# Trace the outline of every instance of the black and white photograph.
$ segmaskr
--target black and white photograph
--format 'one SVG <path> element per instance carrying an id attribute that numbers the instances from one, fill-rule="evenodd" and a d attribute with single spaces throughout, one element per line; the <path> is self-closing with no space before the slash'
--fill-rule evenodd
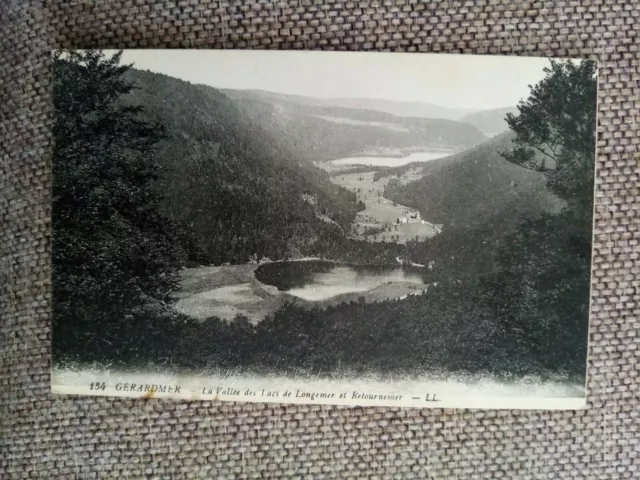
<path id="1" fill-rule="evenodd" d="M 65 50 L 52 53 L 52 391 L 57 394 L 338 405 L 455 408 L 578 409 L 586 407 L 597 109 L 597 63 L 591 60 L 491 55 L 233 50 Z"/>

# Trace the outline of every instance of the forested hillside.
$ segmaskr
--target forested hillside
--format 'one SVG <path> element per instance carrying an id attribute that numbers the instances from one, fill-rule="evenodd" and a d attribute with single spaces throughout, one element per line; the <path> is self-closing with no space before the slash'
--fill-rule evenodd
<path id="1" fill-rule="evenodd" d="M 160 162 L 165 170 L 157 183 L 164 196 L 162 206 L 166 214 L 188 225 L 200 241 L 208 260 L 214 262 L 246 262 L 253 254 L 276 259 L 318 252 L 324 247 L 318 244 L 319 239 L 340 228 L 347 229 L 358 208 L 355 195 L 331 183 L 327 174 L 298 158 L 260 125 L 248 118 L 226 95 L 211 87 L 195 85 L 164 75 L 133 70 L 127 71 L 127 78 L 137 86 L 126 98 L 127 103 L 144 105 L 143 115 L 149 120 L 163 123 L 168 137 L 159 146 Z M 318 201 L 316 206 L 304 201 L 303 194 L 311 195 Z M 336 224 L 321 220 L 320 215 L 333 220 Z"/>
<path id="2" fill-rule="evenodd" d="M 96 364 L 106 368 L 139 368 L 232 373 L 241 372 L 334 377 L 347 374 L 446 375 L 462 372 L 508 378 L 561 373 L 584 379 L 587 347 L 597 87 L 594 62 L 552 61 L 545 77 L 518 106 L 518 115 L 506 116 L 511 132 L 451 157 L 426 163 L 423 178 L 402 187 L 391 182 L 385 196 L 419 210 L 424 218 L 444 225 L 443 232 L 430 240 L 401 245 L 350 240 L 344 233 L 359 207 L 355 195 L 331 184 L 329 177 L 295 152 L 315 152 L 315 135 L 336 135 L 337 150 L 355 147 L 347 142 L 353 128 L 377 132 L 399 126 L 365 111 L 345 122 L 344 112 L 331 111 L 342 123 L 321 118 L 304 123 L 294 107 L 282 110 L 288 126 L 273 121 L 277 104 L 251 102 L 241 108 L 220 91 L 152 73 L 130 70 L 120 63 L 120 54 L 107 58 L 98 51 L 56 53 L 52 68 L 54 110 L 52 232 L 54 365 Z M 423 269 L 428 291 L 422 295 L 368 303 L 364 299 L 323 309 L 285 303 L 254 326 L 242 314 L 227 322 L 213 315 L 204 321 L 177 313 L 168 303 L 187 260 L 204 263 L 241 263 L 257 257 L 283 258 L 317 253 L 339 261 L 395 263 L 397 254 L 430 266 Z M 438 142 L 468 132 L 471 144 L 484 138 L 469 125 L 435 122 Z M 393 124 L 384 126 L 360 125 L 357 121 Z"/>
<path id="3" fill-rule="evenodd" d="M 434 118 L 400 117 L 380 111 L 324 105 L 320 100 L 309 99 L 305 101 L 303 97 L 293 97 L 257 91 L 225 90 L 226 95 L 233 99 L 243 112 L 300 157 L 312 161 L 321 161 L 360 154 L 380 148 L 397 150 L 420 147 L 424 150 L 446 149 L 455 151 L 464 149 L 482 142 L 486 137 L 471 125 L 454 121 Z"/>
<path id="4" fill-rule="evenodd" d="M 445 224 L 449 228 L 471 228 L 487 226 L 499 233 L 509 230 L 517 223 L 520 216 L 536 217 L 544 212 L 558 212 L 563 202 L 547 189 L 544 174 L 508 163 L 500 154 L 512 147 L 513 132 L 508 132 L 461 153 L 426 163 L 423 170 L 423 178 L 405 185 L 388 188 L 385 196 L 399 203 L 411 206 L 419 210 L 424 217 L 435 223 Z"/>
<path id="5" fill-rule="evenodd" d="M 362 98 L 336 98 L 325 100 L 323 103 L 356 109 L 374 110 L 389 113 L 401 117 L 413 117 L 432 118 L 452 120 L 458 120 L 463 116 L 475 112 L 475 109 L 457 108 L 449 108 L 438 105 L 414 101 L 404 101 Z"/>
<path id="6" fill-rule="evenodd" d="M 424 218 L 444 225 L 442 233 L 426 242 L 409 245 L 412 257 L 421 263 L 435 262 L 436 268 L 440 275 L 457 278 L 494 271 L 497 267 L 497 252 L 506 239 L 517 227 L 523 219 L 535 219 L 546 213 L 558 213 L 565 203 L 548 189 L 544 174 L 509 163 L 500 154 L 513 146 L 514 132 L 506 132 L 464 152 L 423 164 L 423 178 L 401 186 L 391 180 L 384 196 L 402 204 L 418 209 Z M 382 175 L 397 173 L 393 168 Z"/>

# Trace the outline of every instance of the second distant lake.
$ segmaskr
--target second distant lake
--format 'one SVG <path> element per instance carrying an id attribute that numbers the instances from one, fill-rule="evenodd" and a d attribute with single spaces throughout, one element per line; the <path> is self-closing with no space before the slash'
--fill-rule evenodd
<path id="1" fill-rule="evenodd" d="M 404 165 L 415 162 L 426 162 L 451 155 L 451 152 L 416 152 L 404 157 L 375 157 L 371 156 L 353 157 L 348 157 L 332 160 L 330 163 L 334 165 L 364 165 L 378 167 L 395 167 Z"/>

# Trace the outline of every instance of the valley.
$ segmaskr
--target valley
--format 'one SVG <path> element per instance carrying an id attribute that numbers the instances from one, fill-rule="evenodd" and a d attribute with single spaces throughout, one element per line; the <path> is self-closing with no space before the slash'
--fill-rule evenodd
<path id="1" fill-rule="evenodd" d="M 384 152 L 392 152 L 392 156 L 404 156 L 411 152 L 435 150 L 445 152 L 460 151 L 481 143 L 487 139 L 475 126 L 446 117 L 424 117 L 404 108 L 377 109 L 377 102 L 345 102 L 343 107 L 323 99 L 277 94 L 262 91 L 222 90 L 248 118 L 272 137 L 288 147 L 289 151 L 302 160 L 322 162 L 356 156 L 370 155 L 377 157 L 386 156 Z M 406 113 L 397 115 L 389 111 Z"/>
<path id="2" fill-rule="evenodd" d="M 296 81 L 294 68 L 266 84 L 256 75 L 233 76 L 223 63 L 209 62 L 211 78 L 204 80 L 173 69 L 133 69 L 125 54 L 88 50 L 55 54 L 52 65 L 55 118 L 53 128 L 52 247 L 53 368 L 132 370 L 140 373 L 223 372 L 230 381 L 240 375 L 322 381 L 350 378 L 427 379 L 463 375 L 465 388 L 490 378 L 501 384 L 533 378 L 544 381 L 560 376 L 567 384 L 584 383 L 588 346 L 591 275 L 597 83 L 595 62 L 552 61 L 530 97 L 520 97 L 517 119 L 509 115 L 517 97 L 507 98 L 497 81 L 481 86 L 496 96 L 478 95 L 474 74 L 429 87 L 441 70 L 428 68 L 408 91 L 380 81 L 364 89 L 359 77 L 345 76 L 348 63 L 335 70 L 335 83 L 318 73 L 308 82 Z M 291 94 L 219 88 L 225 85 L 285 89 Z M 445 109 L 420 100 L 428 99 L 449 104 Z M 353 90 L 345 91 L 346 82 L 356 80 Z M 184 58 L 186 52 L 175 52 L 174 62 Z M 492 110 L 465 108 L 482 104 Z"/>
<path id="3" fill-rule="evenodd" d="M 231 321 L 240 315 L 255 325 L 279 309 L 287 302 L 322 308 L 358 300 L 369 303 L 426 294 L 429 286 L 424 283 L 425 271 L 418 267 L 350 265 L 331 260 L 323 261 L 318 258 L 304 258 L 273 262 L 257 262 L 245 264 L 201 267 L 184 269 L 181 276 L 181 287 L 173 296 L 176 300 L 174 308 L 180 313 L 202 320 L 215 317 Z M 423 178 L 421 167 L 409 168 L 399 175 L 387 176 L 374 180 L 376 164 L 369 165 L 373 170 L 357 173 L 340 173 L 340 167 L 352 165 L 347 162 L 334 161 L 330 162 L 315 162 L 315 166 L 331 174 L 330 182 L 356 194 L 356 200 L 366 207 L 357 213 L 348 234 L 353 240 L 370 243 L 387 242 L 401 245 L 411 241 L 423 241 L 436 235 L 441 231 L 443 225 L 435 225 L 421 218 L 419 211 L 392 201 L 382 196 L 390 181 L 402 186 Z M 404 157 L 372 157 L 386 161 L 391 166 L 404 164 Z M 275 270 L 270 276 L 259 275 L 264 268 Z M 278 287 L 264 282 L 271 277 Z M 311 197 L 305 196 L 305 200 L 315 205 Z M 366 165 L 367 157 L 357 159 Z M 431 155 L 435 158 L 441 158 L 443 154 Z M 432 159 L 428 154 L 423 159 Z M 333 221 L 323 216 L 329 223 Z"/>
<path id="4" fill-rule="evenodd" d="M 159 159 L 167 174 L 158 184 L 164 195 L 162 209 L 172 218 L 189 226 L 188 251 L 180 276 L 180 289 L 173 294 L 176 311 L 201 320 L 215 316 L 229 321 L 241 315 L 256 324 L 288 302 L 324 308 L 363 297 L 366 303 L 401 298 L 422 290 L 402 275 L 379 282 L 380 274 L 353 274 L 363 265 L 387 266 L 398 270 L 397 257 L 423 265 L 443 267 L 443 259 L 470 264 L 481 257 L 491 269 L 491 256 L 461 252 L 482 252 L 481 238 L 489 238 L 478 227 L 487 226 L 495 240 L 519 221 L 514 212 L 534 217 L 542 211 L 557 211 L 557 203 L 545 190 L 543 175 L 505 163 L 499 152 L 509 146 L 512 137 L 503 134 L 488 140 L 482 128 L 499 129 L 504 111 L 476 112 L 458 121 L 463 112 L 450 112 L 443 118 L 398 115 L 407 106 L 354 101 L 341 106 L 329 101 L 257 91 L 221 90 L 133 69 L 129 74 L 140 86 L 129 100 L 144 104 L 149 121 L 163 120 L 170 141 L 159 144 Z M 303 258 L 326 259 L 344 267 L 329 274 L 319 274 L 302 286 L 281 290 L 256 278 L 256 270 L 273 262 L 295 262 Z"/>
<path id="5" fill-rule="evenodd" d="M 376 170 L 359 173 L 334 174 L 331 178 L 332 182 L 352 192 L 356 193 L 358 201 L 362 201 L 365 205 L 365 209 L 357 213 L 350 232 L 353 238 L 371 242 L 391 242 L 403 244 L 410 240 L 416 240 L 421 241 L 434 236 L 442 230 L 442 225 L 435 225 L 422 218 L 418 210 L 393 202 L 382 195 L 390 181 L 397 182 L 403 184 L 417 180 L 421 177 L 420 168 L 413 168 L 398 176 L 380 178 L 378 181 L 374 181 Z"/>

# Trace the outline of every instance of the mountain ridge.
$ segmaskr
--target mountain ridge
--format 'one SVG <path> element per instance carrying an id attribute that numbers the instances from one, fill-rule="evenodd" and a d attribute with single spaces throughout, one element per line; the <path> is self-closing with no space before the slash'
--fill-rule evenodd
<path id="1" fill-rule="evenodd" d="M 478 111 L 464 116 L 459 119 L 459 121 L 471 124 L 487 136 L 492 136 L 507 131 L 509 127 L 506 121 L 506 115 L 509 113 L 515 114 L 519 111 L 515 105 L 511 107 L 503 107 L 494 109 Z"/>
<path id="2" fill-rule="evenodd" d="M 457 121 L 463 116 L 479 111 L 475 109 L 445 107 L 440 105 L 423 102 L 402 101 L 396 100 L 374 99 L 346 97 L 329 99 L 329 103 L 333 105 L 342 105 L 349 108 L 372 109 L 389 113 L 401 117 L 411 117 L 453 120 Z"/>
<path id="3" fill-rule="evenodd" d="M 299 255 L 313 250 L 318 239 L 324 235 L 337 234 L 340 228 L 347 229 L 359 208 L 355 195 L 330 182 L 328 174 L 301 160 L 261 126 L 248 117 L 223 93 L 212 87 L 193 84 L 167 75 L 132 69 L 125 76 L 138 86 L 123 101 L 144 106 L 144 115 L 149 121 L 163 123 L 168 137 L 158 147 L 158 162 L 165 171 L 158 184 L 165 197 L 161 208 L 170 216 L 189 226 L 200 240 L 212 263 L 240 263 L 248 261 L 252 255 L 277 259 Z M 317 204 L 313 206 L 304 200 L 304 195 L 313 195 Z"/>
<path id="4" fill-rule="evenodd" d="M 442 223 L 447 228 L 458 228 L 471 229 L 479 226 L 490 225 L 496 229 L 509 230 L 515 226 L 519 216 L 536 216 L 544 212 L 558 212 L 564 203 L 546 188 L 546 180 L 543 174 L 508 163 L 499 154 L 509 148 L 515 135 L 510 130 L 464 152 L 425 163 L 422 172 L 422 179 L 400 186 L 391 188 L 384 195 L 395 201 L 419 209 L 423 217 L 435 223 Z"/>
<path id="5" fill-rule="evenodd" d="M 254 91 L 224 90 L 225 94 L 229 96 L 247 116 L 278 138 L 301 158 L 311 161 L 323 161 L 364 154 L 372 149 L 383 147 L 402 149 L 421 147 L 459 151 L 482 142 L 487 137 L 471 125 L 453 120 L 416 117 L 399 117 L 389 113 L 374 110 L 358 109 L 332 105 L 304 104 L 299 101 L 293 101 L 285 95 L 263 95 Z"/>
<path id="6" fill-rule="evenodd" d="M 432 118 L 432 119 L 457 120 L 467 115 L 482 111 L 482 109 L 452 108 L 426 102 L 421 102 L 358 97 L 317 97 L 285 93 L 259 89 L 239 89 L 221 88 L 219 90 L 232 96 L 236 93 L 244 96 L 248 95 L 296 102 L 302 105 L 311 105 L 348 108 L 354 110 L 367 110 L 390 114 L 399 117 Z"/>

